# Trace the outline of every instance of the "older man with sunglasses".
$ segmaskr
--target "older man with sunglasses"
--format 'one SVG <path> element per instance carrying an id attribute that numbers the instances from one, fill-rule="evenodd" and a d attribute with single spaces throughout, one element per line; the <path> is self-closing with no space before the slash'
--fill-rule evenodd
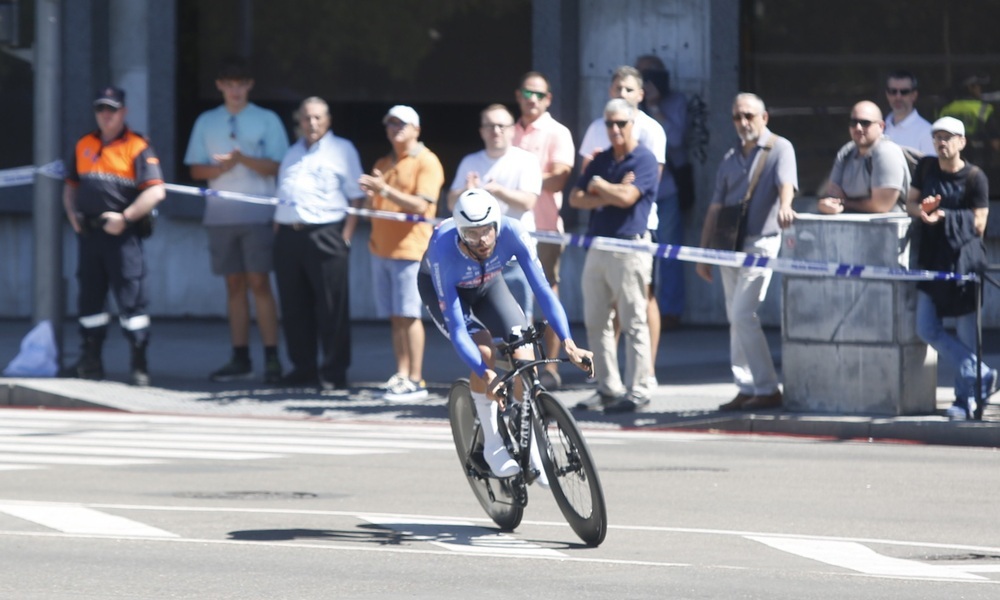
<path id="1" fill-rule="evenodd" d="M 818 211 L 824 214 L 902 212 L 910 182 L 910 174 L 906 158 L 900 146 L 884 136 L 885 124 L 881 110 L 871 101 L 861 101 L 852 108 L 848 125 L 852 141 L 843 146 L 837 154 L 825 192 L 818 202 Z"/>
<path id="2" fill-rule="evenodd" d="M 590 248 L 587 253 L 581 282 L 584 299 L 584 317 L 587 335 L 594 352 L 594 368 L 598 385 L 597 400 L 606 413 L 632 412 L 649 404 L 651 391 L 649 384 L 650 334 L 647 319 L 647 292 L 652 272 L 652 255 L 646 252 L 614 251 Z M 589 221 L 587 236 L 649 242 L 648 218 L 655 201 L 659 178 L 659 163 L 651 151 L 640 144 L 634 132 L 638 110 L 624 98 L 614 98 L 604 108 L 604 124 L 612 147 L 595 155 L 585 168 L 570 196 L 570 205 L 575 208 L 594 211 Z M 613 308 L 618 312 L 622 333 L 625 337 L 626 364 L 624 381 L 619 372 L 616 337 L 609 316 Z"/>

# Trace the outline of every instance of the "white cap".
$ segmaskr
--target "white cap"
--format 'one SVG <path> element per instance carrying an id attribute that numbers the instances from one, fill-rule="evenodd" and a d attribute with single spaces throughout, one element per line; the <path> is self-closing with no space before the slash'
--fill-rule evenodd
<path id="1" fill-rule="evenodd" d="M 398 119 L 405 124 L 411 124 L 418 127 L 420 126 L 420 122 L 418 114 L 412 107 L 404 105 L 396 105 L 389 110 L 383 119 L 383 125 L 391 117 Z"/>
<path id="2" fill-rule="evenodd" d="M 965 136 L 965 127 L 962 121 L 954 117 L 946 116 L 947 117 L 942 117 L 935 121 L 932 126 L 932 132 L 943 131 L 956 135 Z"/>

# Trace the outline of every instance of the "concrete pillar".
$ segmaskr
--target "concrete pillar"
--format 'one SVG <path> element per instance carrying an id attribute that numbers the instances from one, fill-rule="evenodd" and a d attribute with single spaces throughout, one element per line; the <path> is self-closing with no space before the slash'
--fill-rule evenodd
<path id="1" fill-rule="evenodd" d="M 783 279 L 782 365 L 785 409 L 797 411 L 885 415 L 931 414 L 936 409 L 937 354 L 919 339 L 915 331 L 916 288 L 913 282 L 799 276 L 786 274 Z M 800 214 L 793 227 L 785 234 L 783 257 L 804 260 L 890 267 L 909 267 L 908 233 L 911 219 L 904 215 L 894 217 L 859 215 L 825 216 Z"/>
<path id="2" fill-rule="evenodd" d="M 151 29 L 149 18 L 149 0 L 110 0 L 109 11 L 109 24 L 111 44 L 110 53 L 111 76 L 113 83 L 126 91 L 126 103 L 128 107 L 128 123 L 133 130 L 144 133 L 149 132 L 149 37 Z"/>

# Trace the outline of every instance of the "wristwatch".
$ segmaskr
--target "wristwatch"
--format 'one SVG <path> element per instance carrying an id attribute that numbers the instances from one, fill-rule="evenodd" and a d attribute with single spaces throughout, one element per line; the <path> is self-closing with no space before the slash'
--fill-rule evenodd
<path id="1" fill-rule="evenodd" d="M 384 198 L 388 198 L 389 194 L 388 192 L 389 186 L 387 185 L 383 185 L 378 194 Z"/>

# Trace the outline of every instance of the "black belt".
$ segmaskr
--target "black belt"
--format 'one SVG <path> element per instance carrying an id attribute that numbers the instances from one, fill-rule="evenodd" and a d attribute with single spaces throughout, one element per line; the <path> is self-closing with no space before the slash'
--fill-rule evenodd
<path id="1" fill-rule="evenodd" d="M 293 231 L 310 231 L 325 227 L 342 225 L 341 221 L 336 222 L 332 222 L 316 224 L 310 223 L 283 223 L 279 224 L 280 227 L 289 229 Z"/>

